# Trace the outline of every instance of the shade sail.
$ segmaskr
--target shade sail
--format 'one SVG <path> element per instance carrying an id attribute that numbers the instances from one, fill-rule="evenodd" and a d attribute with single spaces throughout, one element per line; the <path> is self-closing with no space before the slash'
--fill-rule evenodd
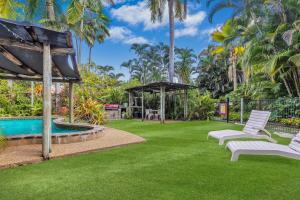
<path id="1" fill-rule="evenodd" d="M 162 81 L 160 82 L 158 82 L 150 83 L 146 85 L 139 86 L 133 87 L 126 89 L 127 91 L 132 92 L 144 91 L 145 92 L 159 92 L 161 87 L 164 87 L 166 92 L 173 91 L 191 89 L 195 89 L 198 87 L 191 85 L 179 83 L 174 83 Z"/>
<path id="2" fill-rule="evenodd" d="M 78 70 L 78 67 L 76 61 L 75 53 L 72 42 L 72 36 L 71 32 L 59 32 L 51 30 L 26 22 L 18 22 L 0 18 L 0 78 L 24 80 L 42 80 L 43 70 L 43 44 L 46 43 L 50 44 L 52 60 L 52 77 L 54 82 L 59 81 L 71 81 L 76 82 L 81 80 Z"/>

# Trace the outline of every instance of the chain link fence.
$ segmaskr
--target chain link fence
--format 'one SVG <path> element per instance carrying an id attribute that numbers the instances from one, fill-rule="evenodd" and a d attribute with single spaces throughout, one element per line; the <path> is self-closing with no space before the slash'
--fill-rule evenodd
<path id="1" fill-rule="evenodd" d="M 295 134 L 299 132 L 300 126 L 300 98 L 280 98 L 278 99 L 263 99 L 259 100 L 235 99 L 227 99 L 227 101 L 221 102 L 215 104 L 214 115 L 214 119 L 228 122 L 245 124 L 249 117 L 251 110 L 267 110 L 271 112 L 271 115 L 267 125 L 268 129 L 281 133 L 286 133 Z"/>

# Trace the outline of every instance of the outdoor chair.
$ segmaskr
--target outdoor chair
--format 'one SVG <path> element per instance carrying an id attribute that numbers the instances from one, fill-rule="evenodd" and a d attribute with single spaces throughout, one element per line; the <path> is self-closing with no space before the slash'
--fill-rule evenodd
<path id="1" fill-rule="evenodd" d="M 231 161 L 237 161 L 240 155 L 272 155 L 286 157 L 295 159 L 300 160 L 300 130 L 299 132 L 296 136 L 292 138 L 291 142 L 288 146 L 286 145 L 276 144 L 268 142 L 260 141 L 231 141 L 227 143 L 226 148 L 227 148 L 232 152 Z"/>
<path id="2" fill-rule="evenodd" d="M 242 131 L 232 130 L 228 130 L 212 131 L 208 133 L 208 138 L 211 137 L 215 138 L 219 140 L 219 145 L 223 145 L 226 139 L 227 140 L 243 138 L 264 139 L 274 143 L 276 143 L 276 140 L 272 139 L 271 135 L 265 128 L 266 125 L 270 116 L 271 112 L 267 111 L 252 110 L 249 119 L 246 124 L 243 130 Z"/>

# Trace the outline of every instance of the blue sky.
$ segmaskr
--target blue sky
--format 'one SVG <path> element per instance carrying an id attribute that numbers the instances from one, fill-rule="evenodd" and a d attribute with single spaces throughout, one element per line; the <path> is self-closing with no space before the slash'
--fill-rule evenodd
<path id="1" fill-rule="evenodd" d="M 128 73 L 126 69 L 120 67 L 121 63 L 135 56 L 130 50 L 131 43 L 146 43 L 155 44 L 161 42 L 169 44 L 168 29 L 168 23 L 167 10 L 165 10 L 165 14 L 162 22 L 153 24 L 150 19 L 150 13 L 146 6 L 146 2 L 143 0 L 117 0 L 115 7 L 107 6 L 105 10 L 111 21 L 110 28 L 110 32 L 111 36 L 103 43 L 94 45 L 92 56 L 95 63 L 102 65 L 110 65 L 114 67 L 115 71 L 122 72 L 126 75 L 126 80 L 128 77 Z M 210 43 L 210 33 L 214 30 L 222 25 L 230 16 L 230 10 L 224 10 L 216 15 L 212 24 L 208 22 L 207 14 L 209 10 L 203 0 L 201 4 L 194 4 L 192 0 L 188 7 L 189 9 L 187 19 L 183 22 L 177 21 L 175 27 L 175 46 L 185 48 L 192 48 L 197 54 Z M 88 56 L 88 49 L 84 45 L 83 62 L 87 62 Z"/>

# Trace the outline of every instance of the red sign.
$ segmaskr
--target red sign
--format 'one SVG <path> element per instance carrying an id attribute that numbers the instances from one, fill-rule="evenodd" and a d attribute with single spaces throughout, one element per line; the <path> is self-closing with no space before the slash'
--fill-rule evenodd
<path id="1" fill-rule="evenodd" d="M 117 104 L 107 104 L 104 106 L 105 110 L 118 110 L 119 109 L 119 105 Z"/>

